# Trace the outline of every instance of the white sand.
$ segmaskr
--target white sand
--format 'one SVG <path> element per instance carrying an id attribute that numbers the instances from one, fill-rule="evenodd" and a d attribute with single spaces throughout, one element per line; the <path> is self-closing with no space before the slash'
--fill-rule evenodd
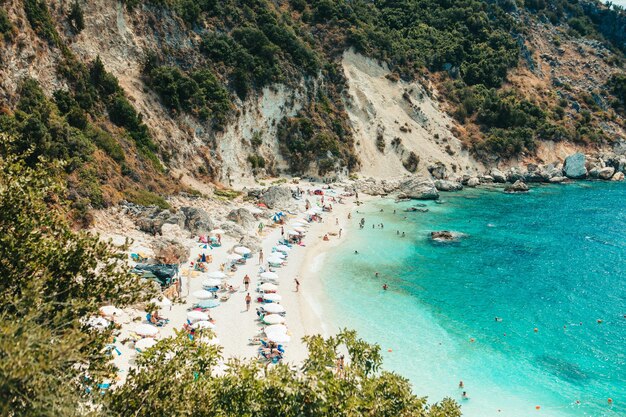
<path id="1" fill-rule="evenodd" d="M 344 204 L 333 203 L 333 212 L 322 212 L 323 223 L 311 223 L 303 240 L 304 246 L 294 245 L 288 257 L 287 265 L 276 270 L 279 276 L 278 294 L 282 296 L 281 303 L 287 311 L 286 322 L 292 340 L 286 346 L 285 361 L 298 364 L 306 357 L 307 351 L 301 340 L 304 335 L 321 334 L 327 336 L 329 328 L 334 330 L 334 326 L 323 323 L 321 318 L 324 307 L 323 290 L 319 274 L 325 251 L 339 244 L 345 235 L 348 213 L 354 206 L 354 197 L 343 198 Z M 257 358 L 258 346 L 249 344 L 249 339 L 258 334 L 262 327 L 261 323 L 257 320 L 256 309 L 260 304 L 256 303 L 259 266 L 258 253 L 254 253 L 245 266 L 240 266 L 235 274 L 230 274 L 227 283 L 240 288 L 232 294 L 229 300 L 210 310 L 210 315 L 215 321 L 216 327 L 215 332 L 223 351 L 223 357 Z M 202 281 L 207 274 L 183 274 L 181 296 L 186 302 L 162 309 L 160 314 L 171 320 L 166 326 L 160 328 L 158 338 L 173 336 L 175 331 L 183 328 L 188 310 L 197 300 L 191 293 L 202 288 Z M 129 310 L 122 326 L 122 333 L 115 344 L 123 355 L 113 355 L 115 364 L 121 369 L 120 379 L 124 380 L 128 369 L 133 365 L 137 352 L 128 344 L 120 344 L 139 323 L 146 323 L 146 311 Z M 204 250 L 196 240 L 187 239 L 183 243 L 191 248 L 191 260 L 195 260 L 202 251 L 213 256 L 213 262 L 209 266 L 208 271 L 217 271 L 237 242 L 234 238 L 222 236 L 222 247 Z M 263 233 L 262 248 L 266 260 L 280 238 L 280 227 L 272 228 L 266 227 Z M 246 312 L 243 278 L 247 273 L 251 279 L 249 291 L 253 300 L 250 310 Z M 298 214 L 289 216 L 284 231 L 290 230 L 290 223 L 305 212 L 303 199 L 299 204 Z M 306 195 L 306 189 L 319 187 L 300 187 L 305 190 L 305 196 L 314 204 L 319 201 L 319 197 Z M 329 235 L 329 241 L 323 241 L 325 233 L 337 233 L 342 228 L 342 238 Z M 300 283 L 300 290 L 296 293 L 294 280 L 297 276 Z M 145 247 L 141 240 L 132 247 Z M 182 266 L 183 271 L 190 268 L 188 263 Z M 337 197 L 342 192 L 335 188 Z M 264 223 L 269 224 L 272 220 L 266 219 Z M 139 231 L 132 235 L 137 239 Z"/>

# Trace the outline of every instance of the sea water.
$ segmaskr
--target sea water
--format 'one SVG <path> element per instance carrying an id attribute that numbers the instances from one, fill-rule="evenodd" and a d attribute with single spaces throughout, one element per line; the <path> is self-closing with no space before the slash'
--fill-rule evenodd
<path id="1" fill-rule="evenodd" d="M 500 190 L 469 190 L 441 195 L 444 203 L 425 202 L 428 212 L 403 212 L 419 202 L 396 203 L 387 199 L 376 200 L 355 209 L 344 244 L 324 257 L 321 277 L 327 302 L 323 314 L 334 331 L 343 327 L 357 330 L 362 338 L 380 345 L 384 355 L 384 368 L 409 378 L 417 395 L 427 395 L 431 402 L 450 396 L 461 403 L 464 417 L 586 416 L 626 416 L 626 216 L 626 186 L 618 183 L 585 183 L 538 187 L 527 194 L 507 195 Z M 433 243 L 428 234 L 435 230 L 449 230 L 467 234 L 458 243 Z M 366 226 L 361 230 L 357 222 L 364 217 Z M 462 379 L 466 388 L 457 387 Z M 465 390 L 469 399 L 461 398 Z"/>

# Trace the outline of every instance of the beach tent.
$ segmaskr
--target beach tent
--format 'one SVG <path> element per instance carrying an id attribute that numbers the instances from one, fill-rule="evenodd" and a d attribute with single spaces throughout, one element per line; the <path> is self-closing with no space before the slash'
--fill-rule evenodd
<path id="1" fill-rule="evenodd" d="M 275 324 L 281 324 L 285 323 L 286 319 L 282 316 L 277 314 L 270 314 L 263 317 L 262 320 L 264 323 L 272 325 Z"/>
<path id="2" fill-rule="evenodd" d="M 273 302 L 277 302 L 282 300 L 282 298 L 280 295 L 273 293 L 269 293 L 271 294 L 264 294 L 263 297 L 264 300 Z"/>
<path id="3" fill-rule="evenodd" d="M 202 300 L 197 303 L 196 304 L 197 307 L 202 308 L 214 308 L 220 305 L 220 301 L 217 299 L 209 299 L 205 300 Z"/>
<path id="4" fill-rule="evenodd" d="M 260 278 L 267 280 L 278 280 L 279 276 L 275 273 L 270 271 L 267 271 L 260 274 Z"/>
<path id="5" fill-rule="evenodd" d="M 211 299 L 214 298 L 213 292 L 212 294 L 211 292 L 204 290 L 197 290 L 192 293 L 193 296 L 201 300 Z"/>
<path id="6" fill-rule="evenodd" d="M 141 352 L 152 347 L 157 344 L 157 341 L 153 339 L 149 338 L 145 338 L 135 342 L 135 349 L 136 349 Z"/>
<path id="7" fill-rule="evenodd" d="M 211 278 L 207 278 L 202 281 L 202 285 L 204 288 L 208 288 L 219 287 L 221 284 L 222 283 L 220 279 Z"/>
<path id="8" fill-rule="evenodd" d="M 197 310 L 193 310 L 187 313 L 187 319 L 191 322 L 193 323 L 201 321 L 208 321 L 209 317 L 206 313 Z"/>
<path id="9" fill-rule="evenodd" d="M 258 288 L 264 291 L 275 291 L 279 288 L 275 285 L 270 283 L 263 283 L 265 284 L 261 284 Z"/>
<path id="10" fill-rule="evenodd" d="M 223 279 L 227 278 L 227 275 L 224 273 L 220 271 L 212 271 L 207 274 L 207 277 L 210 278 L 219 279 Z"/>
<path id="11" fill-rule="evenodd" d="M 282 212 L 278 212 L 274 214 L 271 219 L 275 222 L 281 221 L 280 220 L 284 215 L 284 213 Z"/>
<path id="12" fill-rule="evenodd" d="M 243 246 L 239 246 L 234 248 L 234 252 L 237 254 L 244 256 L 249 255 L 251 252 L 252 251 L 248 248 Z"/>
<path id="13" fill-rule="evenodd" d="M 271 303 L 272 304 L 268 304 L 261 306 L 262 310 L 268 313 L 275 314 L 284 313 L 285 311 L 285 307 L 279 304 Z"/>
<path id="14" fill-rule="evenodd" d="M 150 324 L 139 324 L 136 328 L 135 326 L 134 332 L 140 336 L 145 337 L 153 337 L 157 335 L 159 331 L 158 328 Z"/>
<path id="15" fill-rule="evenodd" d="M 216 326 L 212 323 L 210 321 L 204 320 L 200 320 L 202 321 L 198 321 L 192 324 L 192 328 L 195 329 L 215 329 Z"/>

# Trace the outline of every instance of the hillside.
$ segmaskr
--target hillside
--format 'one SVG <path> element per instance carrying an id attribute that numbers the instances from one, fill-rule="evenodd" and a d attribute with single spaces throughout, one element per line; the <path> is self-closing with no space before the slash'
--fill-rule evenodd
<path id="1" fill-rule="evenodd" d="M 74 209 L 88 222 L 88 209 L 105 207 L 125 199 L 142 204 L 167 205 L 162 196 L 182 191 L 210 193 L 212 188 L 251 184 L 269 175 L 291 174 L 328 177 L 358 173 L 385 177 L 410 172 L 425 172 L 443 163 L 451 176 L 526 162 L 555 162 L 577 149 L 590 153 L 609 149 L 626 138 L 624 52 L 626 48 L 626 18 L 623 9 L 580 0 L 514 2 L 466 0 L 451 2 L 428 0 L 375 1 L 229 0 L 169 0 L 81 1 L 3 0 L 0 15 L 0 128 L 15 138 L 10 149 L 19 154 L 30 148 L 29 161 L 41 156 L 64 161 Z"/>

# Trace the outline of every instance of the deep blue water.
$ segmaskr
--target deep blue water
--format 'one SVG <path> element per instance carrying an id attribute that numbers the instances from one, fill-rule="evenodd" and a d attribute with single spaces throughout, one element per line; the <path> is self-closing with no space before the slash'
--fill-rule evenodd
<path id="1" fill-rule="evenodd" d="M 418 394 L 429 395 L 431 402 L 448 395 L 462 402 L 464 415 L 471 417 L 544 415 L 549 416 L 626 416 L 626 211 L 626 185 L 613 183 L 579 183 L 570 185 L 537 187 L 525 195 L 507 195 L 498 190 L 466 190 L 460 193 L 443 195 L 444 204 L 427 203 L 428 213 L 406 213 L 401 210 L 416 202 L 400 203 L 382 199 L 358 208 L 343 245 L 325 259 L 322 277 L 330 306 L 325 313 L 336 326 L 354 328 L 368 341 L 379 343 L 385 353 L 385 367 L 410 378 Z M 433 244 L 427 237 L 432 230 L 451 230 L 468 234 L 459 243 Z M 462 400 L 458 384 L 463 379 L 470 400 Z M 356 223 L 364 216 L 367 226 L 361 231 Z M 388 292 L 381 289 L 383 282 L 389 285 Z M 385 229 L 371 227 L 382 222 Z M 404 230 L 406 237 L 396 235 Z"/>

